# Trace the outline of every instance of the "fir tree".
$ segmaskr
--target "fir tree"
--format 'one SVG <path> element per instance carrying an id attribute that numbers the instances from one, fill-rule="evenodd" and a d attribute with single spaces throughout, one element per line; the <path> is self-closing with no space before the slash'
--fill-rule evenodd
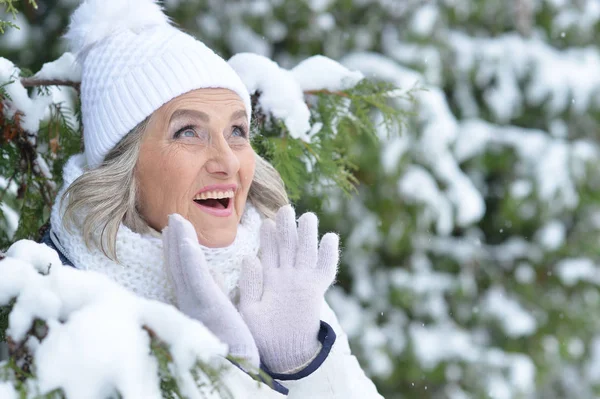
<path id="1" fill-rule="evenodd" d="M 287 69 L 318 52 L 371 76 L 371 90 L 384 93 L 386 82 L 406 90 L 418 82 L 414 103 L 400 99 L 376 102 L 378 110 L 388 115 L 405 115 L 403 134 L 389 137 L 381 116 L 366 121 L 368 128 L 341 125 L 342 136 L 307 148 L 300 142 L 287 143 L 281 126 L 258 123 L 265 135 L 258 136 L 254 146 L 280 168 L 300 208 L 319 211 L 321 229 L 341 231 L 344 248 L 341 274 L 329 300 L 350 337 L 353 349 L 386 398 L 586 398 L 598 396 L 598 293 L 598 174 L 600 159 L 597 142 L 600 113 L 598 69 L 600 57 L 596 41 L 600 33 L 600 16 L 596 0 L 563 1 L 387 1 L 354 0 L 308 1 L 285 0 L 268 2 L 168 1 L 165 6 L 176 21 L 226 57 L 245 50 L 265 54 Z M 58 36 L 71 10 L 61 3 L 42 11 L 47 40 L 24 39 L 20 48 L 5 50 L 17 65 L 35 71 L 62 52 Z M 20 211 L 27 198 L 18 195 L 23 180 L 36 190 L 26 209 L 36 215 L 34 224 L 18 232 L 32 234 L 45 219 L 38 214 L 43 181 L 34 177 L 14 182 L 2 199 L 10 209 Z M 318 107 L 311 107 L 313 123 L 333 120 L 345 96 L 307 94 L 307 101 L 319 101 Z M 318 168 L 328 179 L 309 173 L 301 162 L 286 163 L 291 155 L 316 159 L 311 151 L 323 151 Z M 15 163 L 0 163 L 0 175 L 10 180 Z M 356 114 L 373 111 L 366 101 L 354 104 Z M 0 241 L 6 245 L 12 238 L 6 226 L 0 229 Z M 21 151 L 14 143 L 8 156 L 17 159 Z M 38 14 L 25 12 L 28 23 L 34 23 Z M 343 158 L 326 155 L 333 145 Z M 60 168 L 51 170 L 58 186 Z M 60 152 L 53 165 L 60 165 L 64 153 Z M 50 16 L 63 24 L 49 26 Z M 385 112 L 391 105 L 398 113 Z"/>

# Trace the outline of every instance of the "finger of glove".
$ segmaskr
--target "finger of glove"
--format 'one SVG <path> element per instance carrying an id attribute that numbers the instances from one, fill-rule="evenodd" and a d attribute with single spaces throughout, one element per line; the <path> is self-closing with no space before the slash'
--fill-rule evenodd
<path id="1" fill-rule="evenodd" d="M 249 362 L 256 367 L 259 365 L 258 349 L 248 326 L 234 306 L 222 293 L 218 294 L 211 301 L 196 308 L 192 316 L 201 322 L 223 342 L 229 346 L 230 353 L 234 356 L 242 358 Z"/>
<path id="2" fill-rule="evenodd" d="M 240 279 L 240 303 L 242 308 L 248 304 L 260 301 L 263 293 L 263 273 L 262 266 L 259 259 L 256 257 L 245 257 L 243 260 L 242 269 Z"/>
<path id="3" fill-rule="evenodd" d="M 168 218 L 168 226 L 163 231 L 163 242 L 165 245 L 165 254 L 168 261 L 170 270 L 180 275 L 181 263 L 180 255 L 181 256 L 179 245 L 185 237 L 195 238 L 195 231 L 191 223 L 178 214 L 171 214 Z M 194 234 L 190 232 L 194 230 Z"/>
<path id="4" fill-rule="evenodd" d="M 320 243 L 318 255 L 319 258 L 317 268 L 319 273 L 323 278 L 322 282 L 327 286 L 332 284 L 336 276 L 339 259 L 339 238 L 337 234 L 333 233 L 328 233 L 323 236 Z"/>
<path id="5" fill-rule="evenodd" d="M 317 268 L 318 250 L 318 220 L 315 214 L 310 212 L 302 215 L 298 220 L 298 246 L 296 256 L 296 262 L 295 267 L 299 269 L 313 268 Z"/>
<path id="6" fill-rule="evenodd" d="M 262 224 L 260 234 L 260 248 L 262 265 L 265 270 L 278 267 L 279 263 L 279 252 L 277 236 L 275 222 L 267 218 Z"/>
<path id="7" fill-rule="evenodd" d="M 297 247 L 297 229 L 295 217 L 295 211 L 291 205 L 287 205 L 282 207 L 281 207 L 276 216 L 276 221 L 277 235 L 279 242 L 279 268 L 291 268 L 294 266 Z"/>
<path id="8" fill-rule="evenodd" d="M 223 294 L 209 272 L 207 263 L 203 252 L 197 242 L 185 238 L 179 243 L 180 251 L 180 270 L 184 285 L 198 300 L 204 303 L 211 300 L 215 296 L 219 296 Z"/>
<path id="9" fill-rule="evenodd" d="M 180 288 L 183 289 L 184 282 L 182 278 L 181 267 L 181 262 L 179 252 L 179 247 L 177 244 L 174 229 L 167 227 L 162 231 L 163 251 L 168 272 L 176 288 Z"/>
<path id="10" fill-rule="evenodd" d="M 198 240 L 197 233 L 192 223 L 179 214 L 171 214 L 168 218 L 168 227 L 174 230 L 176 239 L 181 240 L 185 238 L 197 241 Z"/>

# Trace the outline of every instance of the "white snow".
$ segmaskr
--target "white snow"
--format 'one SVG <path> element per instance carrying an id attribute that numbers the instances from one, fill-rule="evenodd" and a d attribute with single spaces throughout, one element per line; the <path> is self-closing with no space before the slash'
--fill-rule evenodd
<path id="1" fill-rule="evenodd" d="M 0 398 L 5 399 L 17 399 L 19 398 L 18 394 L 10 383 L 6 382 L 0 382 Z"/>
<path id="2" fill-rule="evenodd" d="M 435 292 L 442 293 L 451 289 L 455 284 L 454 280 L 451 275 L 444 273 L 427 270 L 421 270 L 411 273 L 399 268 L 397 268 L 391 271 L 390 279 L 393 286 L 403 290 L 409 290 L 417 294 L 421 294 L 422 295 Z"/>
<path id="3" fill-rule="evenodd" d="M 294 77 L 304 91 L 317 90 L 341 91 L 350 89 L 360 82 L 364 77 L 363 73 L 356 71 L 351 71 L 339 63 L 327 57 L 317 55 L 308 58 L 304 60 L 291 70 Z"/>
<path id="4" fill-rule="evenodd" d="M 593 381 L 600 379 L 600 335 L 597 335 L 591 340 L 589 348 L 590 355 L 589 359 L 586 363 L 586 373 L 588 378 Z"/>
<path id="5" fill-rule="evenodd" d="M 77 82 L 81 81 L 81 65 L 76 61 L 75 57 L 72 53 L 66 52 L 54 61 L 43 64 L 42 68 L 34 76 L 39 79 L 57 80 L 61 80 Z"/>
<path id="6" fill-rule="evenodd" d="M 364 323 L 362 313 L 362 309 L 359 302 L 355 298 L 347 296 L 342 290 L 341 288 L 334 286 L 329 289 L 327 293 L 327 301 L 336 312 L 340 324 L 345 332 L 350 337 L 356 337 Z"/>
<path id="7" fill-rule="evenodd" d="M 141 327 L 146 326 L 169 346 L 173 361 L 171 370 L 181 382 L 182 391 L 191 398 L 201 397 L 190 371 L 197 360 L 216 366 L 228 348 L 199 323 L 188 318 L 171 306 L 138 297 L 99 274 L 61 266 L 56 253 L 42 244 L 23 240 L 14 244 L 7 252 L 8 257 L 0 262 L 0 304 L 6 304 L 11 298 L 18 297 L 10 316 L 8 334 L 17 341 L 22 340 L 34 319 L 40 318 L 46 321 L 49 328 L 47 337 L 34 348 L 39 386 L 43 393 L 61 387 L 68 397 L 103 398 L 117 390 L 125 397 L 160 398 L 156 361 L 149 352 L 149 336 Z M 52 265 L 48 275 L 41 275 L 38 270 L 47 271 L 48 264 Z"/>
<path id="8" fill-rule="evenodd" d="M 5 103 L 9 105 L 5 111 L 8 117 L 12 118 L 18 110 L 22 112 L 21 127 L 27 132 L 33 134 L 38 131 L 40 121 L 44 118 L 45 113 L 48 106 L 51 102 L 51 97 L 39 95 L 35 95 L 30 98 L 26 90 L 19 81 L 19 69 L 15 67 L 12 62 L 4 58 L 0 57 L 0 82 L 5 82 L 12 81 L 13 83 L 3 86 L 12 100 Z"/>
<path id="9" fill-rule="evenodd" d="M 431 34 L 433 30 L 435 24 L 439 16 L 439 9 L 433 4 L 425 4 L 416 11 L 411 22 L 411 30 L 415 33 L 421 36 L 426 36 Z"/>
<path id="10" fill-rule="evenodd" d="M 413 345 L 414 353 L 424 369 L 431 370 L 439 363 L 443 361 L 459 360 L 470 361 L 475 361 L 478 357 L 478 351 L 471 338 L 470 334 L 466 331 L 455 325 L 450 323 L 445 323 L 437 325 L 425 326 L 419 323 L 412 323 L 409 327 L 409 332 Z"/>
<path id="11" fill-rule="evenodd" d="M 275 62 L 259 54 L 249 53 L 239 53 L 232 57 L 228 62 L 239 75 L 251 94 L 259 92 L 258 105 L 265 114 L 282 120 L 292 137 L 310 142 L 312 136 L 320 130 L 321 126 L 310 126 L 310 111 L 304 99 L 304 91 L 321 90 L 337 91 L 351 89 L 364 77 L 360 72 L 352 71 L 331 59 L 320 55 L 311 57 L 299 64 L 290 71 L 282 68 Z"/>
<path id="12" fill-rule="evenodd" d="M 307 2 L 312 11 L 316 13 L 322 12 L 328 8 L 331 4 L 333 0 L 311 0 Z"/>
<path id="13" fill-rule="evenodd" d="M 536 274 L 533 268 L 530 264 L 522 262 L 515 269 L 515 277 L 517 281 L 522 284 L 530 284 L 535 282 Z"/>
<path id="14" fill-rule="evenodd" d="M 17 258 L 31 264 L 38 272 L 46 274 L 50 271 L 51 268 L 57 268 L 63 265 L 62 264 L 57 253 L 51 248 L 44 244 L 33 245 L 34 243 L 28 240 L 19 240 L 10 246 L 10 248 L 6 251 L 6 255 L 13 258 Z"/>
<path id="15" fill-rule="evenodd" d="M 450 233 L 453 227 L 453 218 L 451 205 L 446 197 L 439 189 L 436 182 L 428 171 L 421 167 L 415 165 L 408 168 L 398 183 L 399 193 L 409 201 L 407 202 L 421 203 L 427 205 L 421 212 L 420 217 L 426 220 L 435 221 L 436 229 L 439 234 L 445 235 Z"/>
<path id="16" fill-rule="evenodd" d="M 283 120 L 291 136 L 306 141 L 310 140 L 307 134 L 310 130 L 310 112 L 304 100 L 304 95 L 302 89 L 291 72 L 281 68 L 273 61 L 257 54 L 247 53 L 240 53 L 232 57 L 228 62 L 239 75 L 250 93 L 260 92 L 259 103 L 260 108 L 267 114 Z"/>
<path id="17" fill-rule="evenodd" d="M 523 101 L 535 106 L 548 99 L 547 110 L 552 114 L 559 114 L 571 106 L 578 113 L 584 112 L 600 86 L 600 78 L 596 73 L 600 65 L 600 56 L 595 48 L 572 48 L 565 50 L 555 49 L 536 37 L 525 38 L 515 33 L 508 33 L 492 39 L 483 37 L 469 37 L 461 32 L 454 31 L 449 33 L 448 42 L 452 47 L 459 61 L 456 74 L 467 74 L 477 66 L 478 75 L 477 80 L 478 85 L 483 87 L 493 80 L 497 82 L 485 98 L 488 105 L 500 120 L 507 120 L 518 115 L 522 107 L 518 106 Z M 526 76 L 529 80 L 524 92 L 517 86 L 517 80 L 525 80 Z"/>
<path id="18" fill-rule="evenodd" d="M 18 227 L 19 219 L 20 219 L 19 215 L 16 211 L 11 208 L 3 201 L 0 205 L 0 210 L 3 214 L 7 223 L 6 228 L 7 226 L 6 232 L 9 238 L 12 238 Z"/>
<path id="19" fill-rule="evenodd" d="M 568 286 L 573 286 L 580 282 L 588 282 L 600 285 L 600 270 L 596 264 L 589 258 L 568 258 L 560 261 L 556 266 L 556 272 L 562 283 Z"/>
<path id="20" fill-rule="evenodd" d="M 566 236 L 566 228 L 563 222 L 556 220 L 552 220 L 542 227 L 536 234 L 536 239 L 546 250 L 553 251 L 558 249 L 564 244 Z"/>
<path id="21" fill-rule="evenodd" d="M 483 300 L 482 311 L 497 320 L 503 330 L 509 337 L 514 338 L 531 335 L 537 330 L 537 321 L 529 312 L 524 309 L 518 301 L 507 294 L 502 287 L 492 287 L 487 292 Z"/>
<path id="22" fill-rule="evenodd" d="M 31 37 L 31 32 L 32 30 L 26 18 L 21 13 L 17 13 L 13 21 L 13 15 L 8 15 L 3 12 L 3 10 L 0 10 L 0 18 L 11 22 L 18 26 L 18 28 L 5 28 L 0 44 L 0 48 L 7 50 L 19 50 L 23 48 Z"/>
<path id="23" fill-rule="evenodd" d="M 381 161 L 383 167 L 385 172 L 389 174 L 393 174 L 397 171 L 397 167 L 403 155 L 406 154 L 410 147 L 409 139 L 407 135 L 403 135 L 401 136 L 392 138 L 383 149 Z"/>

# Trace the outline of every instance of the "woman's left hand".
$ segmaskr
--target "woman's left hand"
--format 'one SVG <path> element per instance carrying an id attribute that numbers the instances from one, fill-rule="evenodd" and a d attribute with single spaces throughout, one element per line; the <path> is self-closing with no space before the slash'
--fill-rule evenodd
<path id="1" fill-rule="evenodd" d="M 339 237 L 333 233 L 326 233 L 318 245 L 318 219 L 313 213 L 306 213 L 299 218 L 297 228 L 294 209 L 289 205 L 281 208 L 276 215 L 276 221 L 264 220 L 261 230 L 261 260 L 250 258 L 245 260 L 240 281 L 240 312 L 253 335 L 263 362 L 271 371 L 279 373 L 290 372 L 306 365 L 319 351 L 318 333 L 320 328 L 320 313 L 326 291 L 333 282 L 336 274 L 339 257 Z"/>

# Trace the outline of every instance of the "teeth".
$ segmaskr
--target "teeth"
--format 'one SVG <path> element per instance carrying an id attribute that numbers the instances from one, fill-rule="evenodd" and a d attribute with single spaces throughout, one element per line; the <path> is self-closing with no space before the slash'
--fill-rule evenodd
<path id="1" fill-rule="evenodd" d="M 234 194 L 233 190 L 229 190 L 225 191 L 209 191 L 198 194 L 194 197 L 194 200 L 218 199 L 227 198 L 233 198 Z"/>

